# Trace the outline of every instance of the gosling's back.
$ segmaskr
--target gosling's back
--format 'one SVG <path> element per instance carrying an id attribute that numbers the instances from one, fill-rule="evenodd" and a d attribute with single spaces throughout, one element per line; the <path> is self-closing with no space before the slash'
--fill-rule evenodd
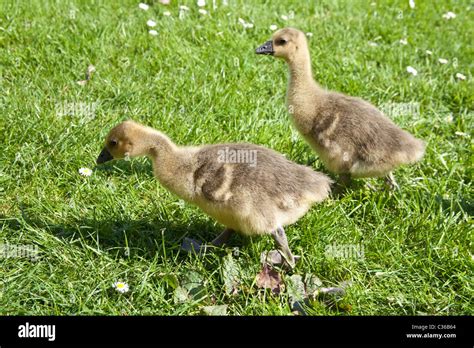
<path id="1" fill-rule="evenodd" d="M 268 233 L 279 226 L 283 226 L 293 223 L 305 213 L 313 203 L 324 200 L 329 194 L 331 181 L 328 177 L 309 168 L 287 160 L 284 156 L 272 150 L 252 144 L 219 144 L 200 147 L 194 155 L 194 161 L 192 178 L 193 182 L 193 202 L 206 212 L 224 225 L 248 234 L 257 233 Z M 247 157 L 247 161 L 237 162 L 233 156 L 240 153 L 240 159 Z"/>

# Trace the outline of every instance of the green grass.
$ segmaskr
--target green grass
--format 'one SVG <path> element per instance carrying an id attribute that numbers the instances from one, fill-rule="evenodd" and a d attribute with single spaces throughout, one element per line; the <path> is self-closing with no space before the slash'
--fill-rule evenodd
<path id="1" fill-rule="evenodd" d="M 288 71 L 282 61 L 255 55 L 253 50 L 271 36 L 270 25 L 291 26 L 314 33 L 310 41 L 314 76 L 326 87 L 366 99 L 380 107 L 393 103 L 413 103 L 420 111 L 391 115 L 398 124 L 429 143 L 423 162 L 395 172 L 402 190 L 395 193 L 368 191 L 361 182 L 343 197 L 317 205 L 287 231 L 291 249 L 303 257 L 294 273 L 318 275 L 326 286 L 352 281 L 344 300 L 353 309 L 341 311 L 317 301 L 309 313 L 321 315 L 448 315 L 473 314 L 473 187 L 472 183 L 473 117 L 473 5 L 468 1 L 416 1 L 416 10 L 409 9 L 407 1 L 364 1 L 282 2 L 229 0 L 228 7 L 207 5 L 208 16 L 199 15 L 195 2 L 185 3 L 191 9 L 180 21 L 176 1 L 167 7 L 155 2 L 146 13 L 138 8 L 138 1 L 0 1 L 0 245 L 38 245 L 42 257 L 35 262 L 25 258 L 0 258 L 0 314 L 104 314 L 119 315 L 154 314 L 160 315 L 199 314 L 204 303 L 227 304 L 232 315 L 291 315 L 287 293 L 276 296 L 255 288 L 260 252 L 274 248 L 271 238 L 254 239 L 234 238 L 230 246 L 239 248 L 242 289 L 234 297 L 224 293 L 223 265 L 226 249 L 203 257 L 180 253 L 180 243 L 185 236 L 209 242 L 223 227 L 168 192 L 153 178 L 150 163 L 143 159 L 119 162 L 97 168 L 93 165 L 108 129 L 122 120 L 133 119 L 165 132 L 180 145 L 244 141 L 264 145 L 284 153 L 292 160 L 326 172 L 318 158 L 292 128 L 284 103 Z M 207 298 L 201 302 L 174 303 L 173 288 L 192 270 L 202 275 Z M 334 243 L 363 245 L 364 258 L 327 258 L 325 249 Z M 90 63 L 98 69 L 87 86 L 76 84 Z M 130 292 L 122 295 L 112 289 L 111 284 L 120 279 L 130 284 Z M 146 20 L 156 19 L 158 36 L 149 35 Z M 77 171 L 81 167 L 95 168 L 91 177 L 81 177 Z M 244 31 L 238 17 L 256 25 Z M 448 21 L 441 16 L 451 10 L 458 16 Z M 80 107 L 96 105 L 91 117 Z M 418 70 L 416 78 L 405 71 L 408 65 Z M 454 78 L 457 71 L 467 76 L 465 82 Z M 69 107 L 76 111 L 68 116 L 60 114 Z M 295 13 L 286 23 L 280 15 Z M 440 57 L 450 60 L 445 66 L 437 62 Z M 408 45 L 398 43 L 407 37 Z M 162 16 L 167 9 L 173 16 Z"/>

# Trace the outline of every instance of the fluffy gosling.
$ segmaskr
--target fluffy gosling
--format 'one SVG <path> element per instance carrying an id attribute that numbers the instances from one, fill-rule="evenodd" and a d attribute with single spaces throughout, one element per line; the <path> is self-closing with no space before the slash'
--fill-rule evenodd
<path id="1" fill-rule="evenodd" d="M 331 180 L 325 175 L 290 161 L 280 154 L 267 148 L 251 144 L 237 143 L 195 146 L 177 146 L 163 133 L 132 121 L 125 121 L 112 129 L 107 136 L 104 147 L 97 160 L 98 164 L 127 157 L 147 156 L 152 160 L 154 174 L 163 186 L 184 200 L 199 207 L 207 214 L 227 227 L 211 244 L 218 246 L 224 244 L 235 231 L 248 235 L 256 235 L 271 234 L 280 252 L 288 264 L 293 267 L 296 260 L 289 248 L 284 226 L 294 223 L 307 212 L 313 203 L 322 201 L 329 196 Z"/>
<path id="2" fill-rule="evenodd" d="M 271 39 L 256 49 L 256 54 L 265 54 L 284 59 L 289 67 L 289 81 L 287 91 L 287 106 L 293 122 L 297 129 L 319 156 L 324 165 L 332 172 L 340 176 L 340 185 L 348 186 L 352 178 L 375 177 L 384 177 L 387 184 L 392 190 L 398 186 L 392 173 L 399 165 L 414 163 L 424 157 L 425 143 L 400 128 L 374 106 L 362 99 L 323 89 L 319 84 L 315 82 L 312 75 L 310 55 L 305 34 L 297 29 L 285 28 L 275 32 Z"/>

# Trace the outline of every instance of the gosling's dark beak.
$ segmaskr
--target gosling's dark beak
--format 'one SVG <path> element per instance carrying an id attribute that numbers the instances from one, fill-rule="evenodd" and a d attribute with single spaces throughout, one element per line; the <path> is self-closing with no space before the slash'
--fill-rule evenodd
<path id="1" fill-rule="evenodd" d="M 271 40 L 266 42 L 255 50 L 256 54 L 261 54 L 272 55 L 274 54 L 273 45 L 272 41 Z"/>
<path id="2" fill-rule="evenodd" d="M 110 153 L 106 148 L 103 148 L 98 157 L 96 161 L 97 164 L 101 164 L 107 162 L 111 160 L 113 160 L 113 156 Z"/>

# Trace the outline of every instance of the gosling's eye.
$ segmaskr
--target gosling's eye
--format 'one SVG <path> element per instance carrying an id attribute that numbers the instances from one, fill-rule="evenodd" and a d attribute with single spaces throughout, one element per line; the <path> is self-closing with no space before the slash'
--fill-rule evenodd
<path id="1" fill-rule="evenodd" d="M 288 42 L 284 39 L 278 39 L 277 41 L 277 45 L 284 45 Z"/>
<path id="2" fill-rule="evenodd" d="M 115 140 L 111 140 L 109 143 L 110 146 L 113 147 L 117 145 L 117 141 Z"/>

